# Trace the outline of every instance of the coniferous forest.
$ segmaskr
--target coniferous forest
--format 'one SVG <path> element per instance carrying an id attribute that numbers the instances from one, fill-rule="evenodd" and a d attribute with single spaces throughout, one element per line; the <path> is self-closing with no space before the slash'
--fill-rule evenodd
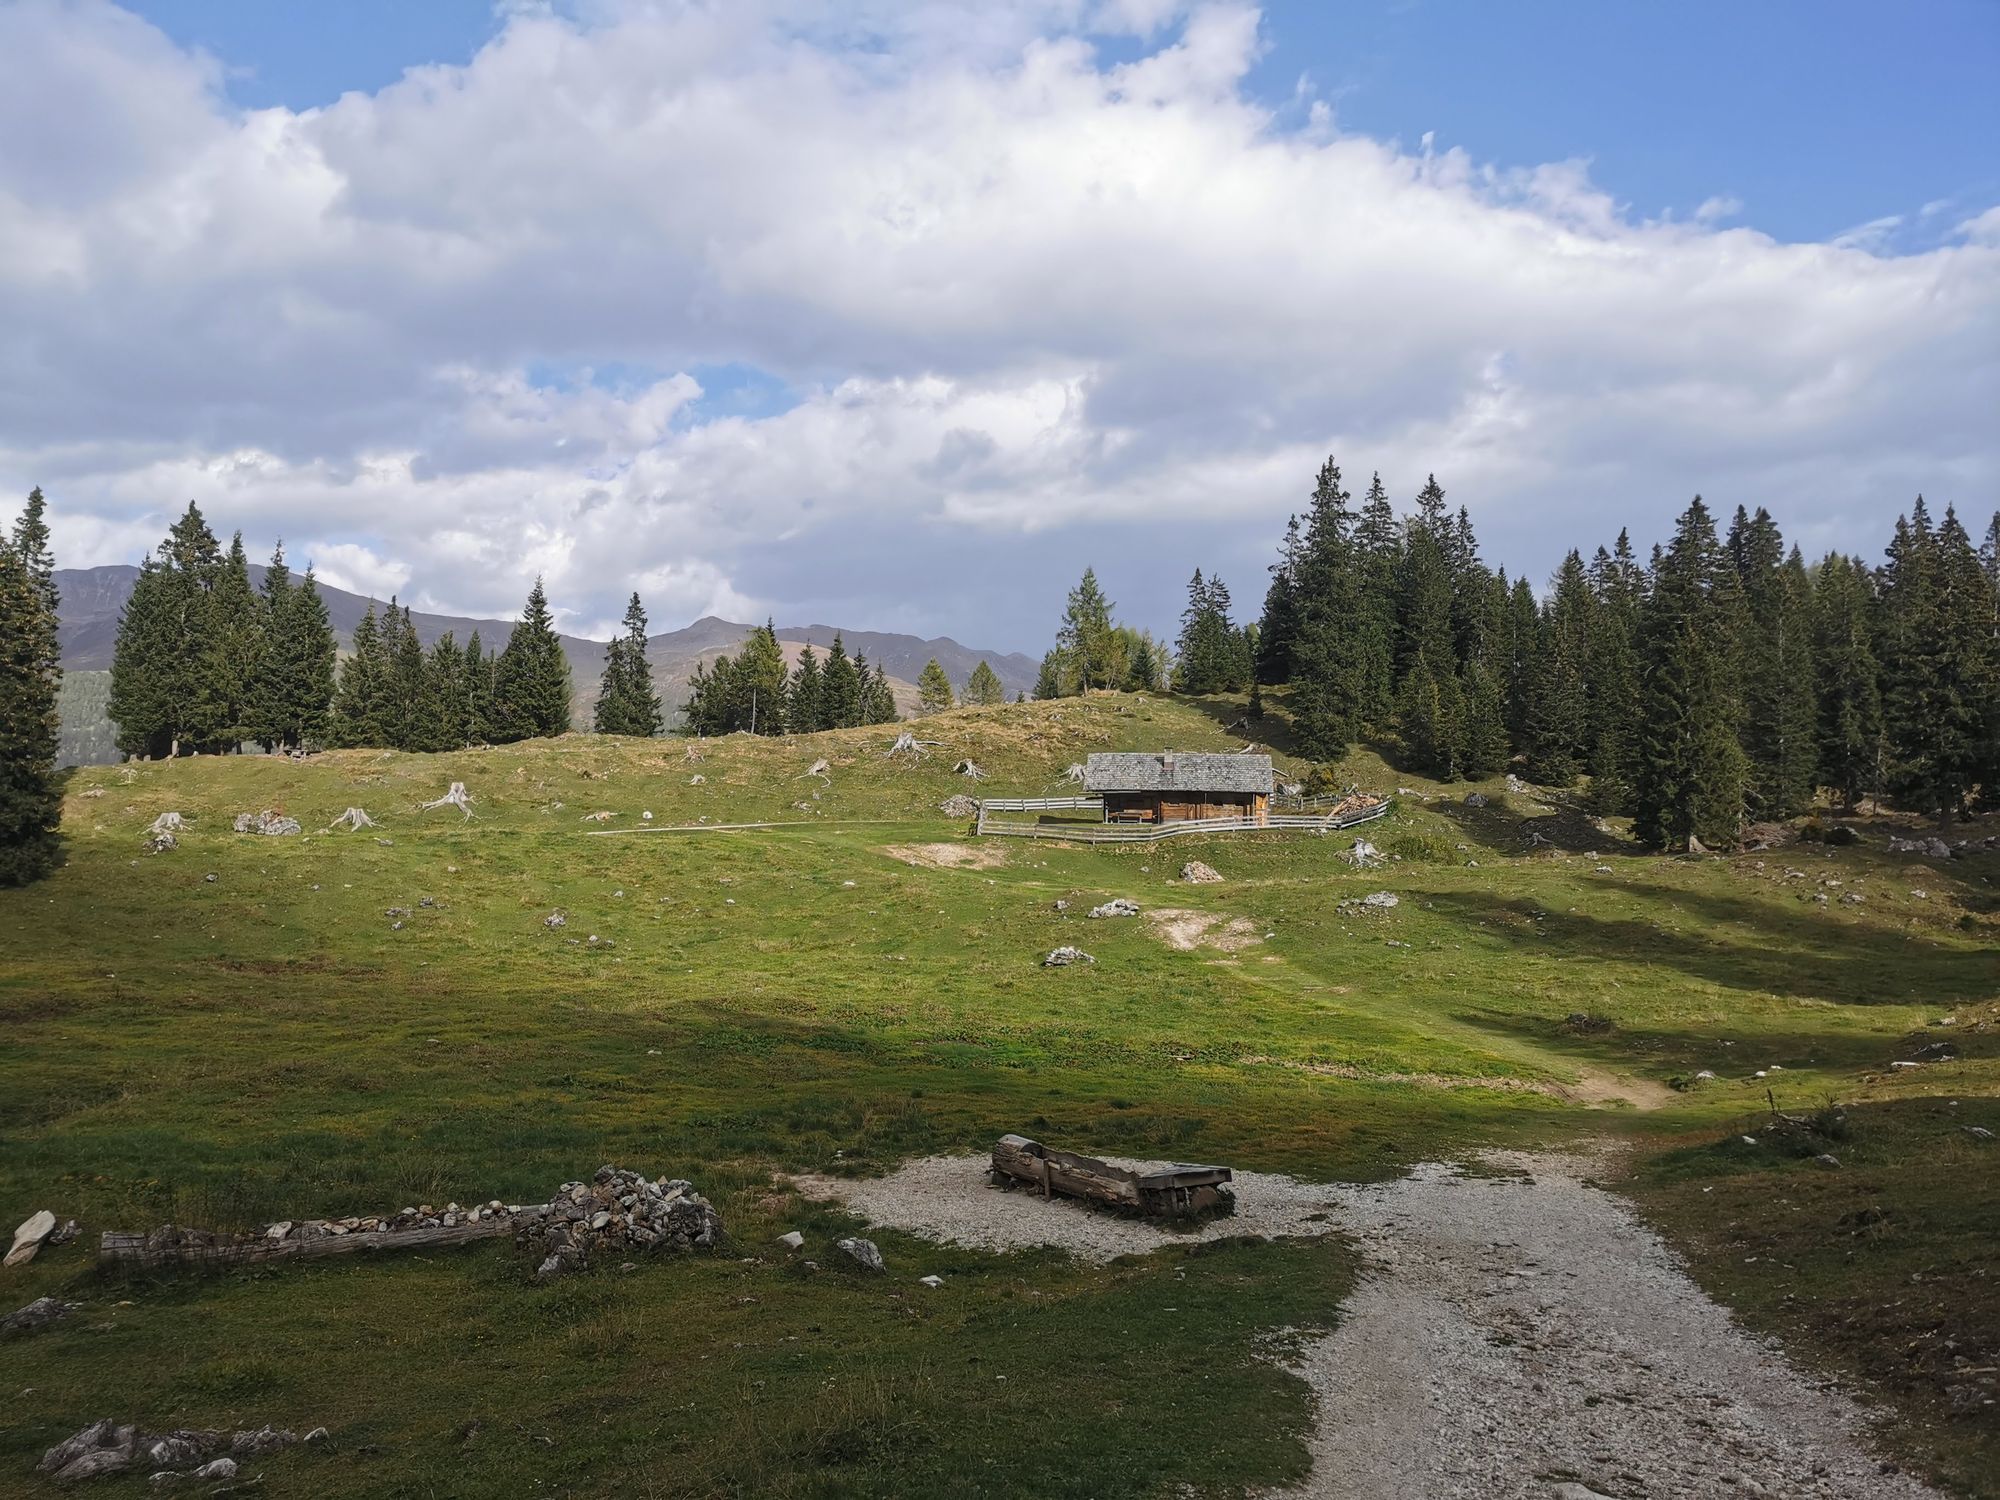
<path id="1" fill-rule="evenodd" d="M 1935 518 L 1921 496 L 1895 523 L 1881 562 L 1832 552 L 1810 564 L 1767 511 L 1738 508 L 1724 525 L 1697 496 L 1643 562 L 1625 530 L 1590 555 L 1569 551 L 1541 589 L 1483 563 L 1471 517 L 1430 477 L 1399 517 L 1378 474 L 1356 505 L 1331 457 L 1320 467 L 1305 511 L 1287 523 L 1258 621 L 1238 626 L 1226 583 L 1196 570 L 1173 648 L 1121 623 L 1092 570 L 1072 590 L 1034 695 L 1050 699 L 1098 689 L 1250 694 L 1250 713 L 1262 713 L 1264 688 L 1287 688 L 1297 749 L 1324 763 L 1365 741 L 1412 771 L 1445 780 L 1482 778 L 1514 766 L 1542 786 L 1576 787 L 1597 814 L 1630 817 L 1639 839 L 1665 849 L 1733 845 L 1750 823 L 1796 818 L 1822 797 L 1849 809 L 1872 797 L 1945 824 L 2000 798 L 2000 516 L 1975 540 L 1950 506 Z M 404 605 L 368 611 L 342 663 L 312 569 L 293 575 L 280 547 L 254 589 L 240 533 L 224 548 L 192 503 L 142 569 L 120 623 L 108 695 L 120 749 L 134 758 L 338 746 L 433 751 L 561 734 L 571 727 L 569 670 L 540 579 L 501 649 L 446 635 L 425 649 Z M 35 490 L 0 553 L 0 740 L 4 740 L 0 882 L 35 878 L 56 860 L 57 607 L 43 496 Z M 769 621 L 735 653 L 696 669 L 682 716 L 687 734 L 797 733 L 887 722 L 898 714 L 888 675 L 835 637 L 824 658 L 808 644 L 790 669 Z M 652 736 L 665 724 L 646 658 L 647 615 L 636 592 L 607 654 L 592 727 L 599 733 Z M 959 701 L 934 660 L 918 685 L 926 712 Z M 964 687 L 965 703 L 1001 702 L 999 682 L 983 662 Z"/>

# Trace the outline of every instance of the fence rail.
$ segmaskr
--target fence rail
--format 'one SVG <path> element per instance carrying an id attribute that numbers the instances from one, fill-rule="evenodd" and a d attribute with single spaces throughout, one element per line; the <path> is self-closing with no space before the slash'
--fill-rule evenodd
<path id="1" fill-rule="evenodd" d="M 1247 818 L 1216 818 L 1181 820 L 1157 824 L 1025 823 L 988 820 L 989 805 L 995 811 L 1036 810 L 1013 801 L 996 802 L 982 804 L 976 831 L 980 835 L 1040 838 L 1092 844 L 1147 843 L 1184 835 L 1224 832 L 1287 831 L 1335 832 L 1376 820 L 1388 814 L 1391 804 L 1386 802 L 1343 818 L 1303 815 L 1273 814 L 1262 820 Z M 1081 802 L 1095 799 L 1053 799 L 1057 801 Z"/>
<path id="2" fill-rule="evenodd" d="M 1096 794 L 1064 797 L 1013 799 L 983 799 L 980 804 L 982 811 L 1026 812 L 1030 811 L 1081 810 L 1102 810 L 1102 798 Z"/>

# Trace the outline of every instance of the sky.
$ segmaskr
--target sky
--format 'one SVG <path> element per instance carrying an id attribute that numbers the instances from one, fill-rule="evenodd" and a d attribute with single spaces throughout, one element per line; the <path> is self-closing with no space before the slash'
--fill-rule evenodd
<path id="1" fill-rule="evenodd" d="M 566 3 L 0 0 L 0 379 L 0 494 L 45 487 L 62 565 L 138 561 L 190 499 L 262 557 L 276 540 L 334 584 L 456 614 L 513 615 L 539 573 L 567 630 L 606 635 L 636 588 L 660 631 L 708 614 L 950 635 L 975 646 L 1041 651 L 1074 578 L 1091 563 L 1129 622 L 1171 634 L 1189 573 L 1219 570 L 1251 615 L 1279 535 L 1331 452 L 1358 494 L 1375 470 L 1404 507 L 1431 472 L 1472 513 L 1488 561 L 1542 584 L 1571 545 L 1590 550 L 1628 524 L 1643 552 L 1698 490 L 1717 508 L 1766 505 L 1810 557 L 1834 548 L 1878 556 L 1894 517 L 1919 491 L 1980 529 L 2000 498 L 2000 12 L 1993 0 L 1785 0 L 1645 6 L 1419 0 L 1267 5 L 1171 0 L 570 0 Z"/>

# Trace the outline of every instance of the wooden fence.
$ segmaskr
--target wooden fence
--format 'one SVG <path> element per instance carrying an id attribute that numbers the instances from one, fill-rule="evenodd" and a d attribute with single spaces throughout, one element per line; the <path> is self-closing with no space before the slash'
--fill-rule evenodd
<path id="1" fill-rule="evenodd" d="M 981 802 L 976 832 L 982 835 L 1042 838 L 1094 844 L 1147 843 L 1185 835 L 1226 832 L 1284 831 L 1329 833 L 1364 824 L 1386 816 L 1392 804 L 1387 802 L 1338 818 L 1300 814 L 1271 814 L 1264 818 L 1216 818 L 1181 820 L 1155 824 L 1116 824 L 1063 820 L 1024 822 L 999 820 L 989 817 L 990 813 L 1102 809 L 1098 798 L 1069 798 L 1065 799 L 995 799 Z"/>

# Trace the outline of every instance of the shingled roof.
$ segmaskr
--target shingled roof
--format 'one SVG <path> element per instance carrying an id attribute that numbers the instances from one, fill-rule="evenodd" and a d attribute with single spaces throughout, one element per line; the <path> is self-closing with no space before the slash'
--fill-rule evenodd
<path id="1" fill-rule="evenodd" d="M 1204 792 L 1213 791 L 1270 795 L 1273 789 L 1272 761 L 1268 755 L 1171 752 L 1154 753 L 1099 753 L 1088 755 L 1085 771 L 1085 789 L 1090 792 Z"/>

